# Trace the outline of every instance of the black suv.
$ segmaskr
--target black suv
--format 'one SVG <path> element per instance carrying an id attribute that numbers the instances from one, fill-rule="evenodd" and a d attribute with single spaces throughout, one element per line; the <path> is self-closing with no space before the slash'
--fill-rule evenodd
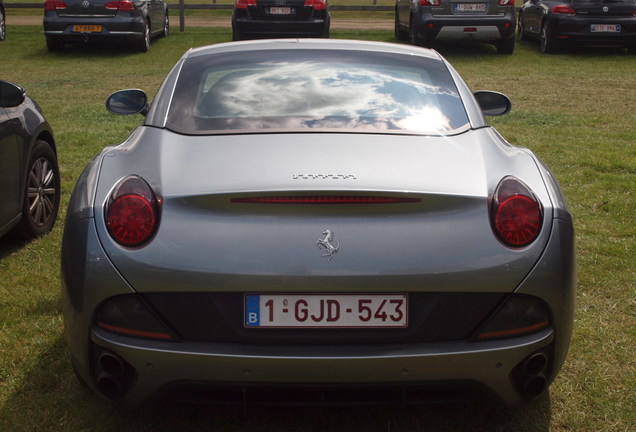
<path id="1" fill-rule="evenodd" d="M 485 42 L 494 44 L 498 52 L 504 54 L 512 54 L 514 50 L 516 21 L 514 0 L 396 0 L 395 13 L 395 37 L 399 40 L 408 40 L 415 45 L 426 46 L 436 40 Z"/>

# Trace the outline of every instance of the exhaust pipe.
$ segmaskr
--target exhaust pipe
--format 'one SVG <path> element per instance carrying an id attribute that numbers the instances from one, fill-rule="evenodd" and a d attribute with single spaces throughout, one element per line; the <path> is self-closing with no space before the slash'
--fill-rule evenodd
<path id="1" fill-rule="evenodd" d="M 100 393 L 105 397 L 112 400 L 116 400 L 122 398 L 126 393 L 135 380 L 136 373 L 132 367 L 122 358 L 118 355 L 112 352 L 103 350 L 98 354 L 96 360 L 95 374 L 97 378 L 95 379 L 96 386 Z"/>
<path id="2" fill-rule="evenodd" d="M 105 352 L 100 355 L 98 360 L 100 368 L 108 375 L 112 377 L 118 377 L 122 375 L 124 370 L 124 366 L 120 358 L 110 353 Z"/>
<path id="3" fill-rule="evenodd" d="M 545 391 L 548 386 L 547 372 L 549 364 L 549 359 L 544 350 L 532 353 L 527 357 L 517 366 L 513 372 L 514 381 L 521 394 L 530 399 L 538 397 Z"/>
<path id="4" fill-rule="evenodd" d="M 522 389 L 522 393 L 529 398 L 535 398 L 539 396 L 544 392 L 547 387 L 547 381 L 546 377 L 542 374 L 528 378 L 524 381 Z"/>
<path id="5" fill-rule="evenodd" d="M 113 400 L 120 398 L 123 394 L 123 390 L 121 385 L 119 381 L 105 373 L 98 378 L 97 382 L 97 386 L 100 392 L 106 397 Z"/>
<path id="6" fill-rule="evenodd" d="M 538 375 L 543 373 L 547 365 L 548 361 L 546 354 L 543 352 L 536 352 L 530 356 L 524 361 L 523 366 L 524 373 L 527 375 L 532 376 Z"/>

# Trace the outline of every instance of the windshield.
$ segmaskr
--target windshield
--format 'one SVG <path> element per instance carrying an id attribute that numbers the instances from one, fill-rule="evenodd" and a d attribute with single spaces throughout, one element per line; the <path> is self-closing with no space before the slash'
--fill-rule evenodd
<path id="1" fill-rule="evenodd" d="M 324 50 L 265 50 L 196 57 L 186 61 L 180 74 L 168 115 L 167 127 L 179 133 L 194 134 L 223 133 L 235 131 L 267 132 L 277 130 L 292 131 L 351 130 L 377 132 L 398 131 L 443 134 L 465 127 L 468 123 L 468 118 L 450 73 L 441 61 L 413 56 L 378 53 Z"/>

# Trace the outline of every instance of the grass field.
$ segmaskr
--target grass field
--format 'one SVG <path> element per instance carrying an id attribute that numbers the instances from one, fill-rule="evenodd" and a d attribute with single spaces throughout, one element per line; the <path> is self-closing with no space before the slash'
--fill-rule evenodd
<path id="1" fill-rule="evenodd" d="M 41 27 L 9 26 L 8 39 L 0 44 L 0 78 L 22 84 L 42 107 L 56 134 L 63 187 L 62 208 L 58 225 L 49 236 L 24 244 L 8 236 L 0 240 L 0 431 L 363 431 L 553 431 L 626 432 L 636 430 L 636 223 L 636 56 L 617 50 L 579 50 L 567 55 L 542 56 L 534 44 L 519 44 L 513 56 L 499 56 L 491 46 L 452 46 L 439 48 L 475 90 L 490 89 L 506 93 L 513 99 L 513 113 L 490 122 L 512 143 L 531 148 L 550 166 L 569 200 L 577 232 L 579 273 L 578 301 L 574 334 L 569 357 L 549 393 L 524 407 L 512 411 L 487 401 L 462 404 L 401 408 L 252 408 L 247 414 L 236 408 L 155 404 L 133 412 L 122 412 L 84 390 L 75 380 L 66 356 L 60 305 L 59 256 L 63 222 L 70 192 L 83 167 L 104 146 L 122 141 L 143 118 L 114 116 L 107 113 L 103 103 L 110 93 L 122 88 L 144 88 L 152 96 L 173 64 L 187 48 L 230 40 L 230 29 L 196 28 L 154 42 L 148 54 L 134 54 L 121 47 L 76 46 L 52 55 L 46 49 Z M 334 31 L 332 37 L 392 41 L 391 31 Z"/>

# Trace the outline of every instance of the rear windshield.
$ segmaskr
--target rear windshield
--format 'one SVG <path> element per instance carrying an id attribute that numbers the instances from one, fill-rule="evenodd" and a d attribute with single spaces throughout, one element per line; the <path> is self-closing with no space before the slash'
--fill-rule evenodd
<path id="1" fill-rule="evenodd" d="M 179 77 L 167 119 L 167 127 L 176 132 L 187 134 L 203 134 L 245 131 L 257 132 L 290 131 L 319 131 L 348 130 L 378 132 L 403 131 L 421 133 L 445 134 L 465 127 L 469 122 L 454 81 L 442 61 L 413 56 L 379 53 L 325 50 L 262 50 L 197 57 L 186 60 Z"/>

